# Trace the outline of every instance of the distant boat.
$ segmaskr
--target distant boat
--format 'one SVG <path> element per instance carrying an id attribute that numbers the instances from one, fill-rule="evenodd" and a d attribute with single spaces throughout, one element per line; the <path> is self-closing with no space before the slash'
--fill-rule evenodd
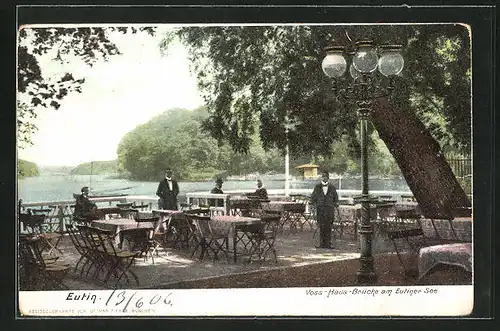
<path id="1" fill-rule="evenodd" d="M 93 195 L 89 195 L 89 198 L 97 198 L 114 197 L 118 197 L 127 196 L 130 194 L 126 193 L 116 193 L 114 194 L 105 194 Z"/>

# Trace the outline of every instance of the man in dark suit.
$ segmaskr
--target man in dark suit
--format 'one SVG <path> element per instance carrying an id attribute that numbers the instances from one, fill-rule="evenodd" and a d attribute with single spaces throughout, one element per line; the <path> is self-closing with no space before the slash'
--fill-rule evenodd
<path id="1" fill-rule="evenodd" d="M 222 178 L 217 178 L 215 183 L 215 187 L 209 192 L 212 194 L 223 194 L 222 186 L 223 182 Z M 211 206 L 221 207 L 224 206 L 224 203 L 222 199 L 208 199 L 208 204 Z"/>
<path id="2" fill-rule="evenodd" d="M 268 198 L 267 190 L 263 187 L 263 185 L 262 180 L 258 179 L 257 182 L 257 190 L 251 195 L 254 196 L 255 196 L 262 200 L 267 200 Z"/>
<path id="3" fill-rule="evenodd" d="M 97 208 L 96 204 L 91 201 L 88 197 L 89 193 L 89 188 L 86 186 L 81 189 L 81 195 L 76 195 L 76 199 L 74 212 L 73 217 L 74 215 L 75 220 L 80 221 L 88 222 L 99 219 L 99 216 L 97 212 Z"/>
<path id="4" fill-rule="evenodd" d="M 315 186 L 311 198 L 311 202 L 316 208 L 316 212 L 317 222 L 320 228 L 320 248 L 333 248 L 331 242 L 331 221 L 333 221 L 334 215 L 334 209 L 338 202 L 338 195 L 335 186 L 329 182 L 329 173 L 325 170 L 322 174 L 321 182 Z"/>
<path id="5" fill-rule="evenodd" d="M 179 187 L 177 181 L 172 179 L 172 172 L 171 168 L 166 170 L 165 179 L 159 182 L 158 188 L 156 194 L 159 198 L 159 208 L 166 210 L 178 210 L 177 203 L 177 196 L 179 192 Z"/>

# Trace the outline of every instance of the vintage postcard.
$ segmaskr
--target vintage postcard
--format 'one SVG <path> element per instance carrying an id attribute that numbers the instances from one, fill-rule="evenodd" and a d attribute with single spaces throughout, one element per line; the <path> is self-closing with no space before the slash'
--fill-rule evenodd
<path id="1" fill-rule="evenodd" d="M 18 169 L 17 298 L 19 317 L 133 316 L 467 316 L 474 308 L 474 286 L 472 166 L 472 30 L 466 23 L 294 23 L 280 24 L 27 24 L 18 26 L 17 127 Z"/>

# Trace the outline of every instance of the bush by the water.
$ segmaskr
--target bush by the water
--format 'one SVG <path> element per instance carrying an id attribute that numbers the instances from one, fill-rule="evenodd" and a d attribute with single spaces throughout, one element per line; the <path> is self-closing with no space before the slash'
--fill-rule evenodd
<path id="1" fill-rule="evenodd" d="M 109 175 L 118 173 L 118 169 L 117 160 L 111 160 L 109 161 L 98 161 L 83 163 L 74 168 L 70 172 L 70 174 L 75 175 Z"/>
<path id="2" fill-rule="evenodd" d="M 39 176 L 39 171 L 38 167 L 35 163 L 28 161 L 20 159 L 18 161 L 18 178 Z"/>

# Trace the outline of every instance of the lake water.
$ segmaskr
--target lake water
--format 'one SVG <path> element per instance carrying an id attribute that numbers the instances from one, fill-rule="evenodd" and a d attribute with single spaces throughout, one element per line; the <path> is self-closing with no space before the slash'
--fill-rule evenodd
<path id="1" fill-rule="evenodd" d="M 88 175 L 42 175 L 41 176 L 22 179 L 18 181 L 18 198 L 26 202 L 33 202 L 67 200 L 73 200 L 73 193 L 79 193 L 82 186 L 90 186 L 94 194 L 104 194 L 125 193 L 131 195 L 139 195 L 154 196 L 159 182 L 139 182 L 94 175 L 92 178 Z M 410 191 L 404 179 L 375 179 L 370 179 L 369 186 L 370 190 Z M 180 193 L 179 200 L 182 201 L 186 192 L 209 192 L 214 186 L 213 180 L 203 182 L 179 182 Z M 235 191 L 243 191 L 250 192 L 256 189 L 256 180 L 244 181 L 224 181 L 223 188 L 224 192 Z M 361 189 L 361 178 L 343 178 L 339 184 L 339 179 L 331 179 L 336 188 L 356 190 Z M 291 180 L 289 189 L 313 189 L 317 181 L 305 180 Z M 284 190 L 285 181 L 281 179 L 267 179 L 263 176 L 264 186 L 269 190 Z"/>

